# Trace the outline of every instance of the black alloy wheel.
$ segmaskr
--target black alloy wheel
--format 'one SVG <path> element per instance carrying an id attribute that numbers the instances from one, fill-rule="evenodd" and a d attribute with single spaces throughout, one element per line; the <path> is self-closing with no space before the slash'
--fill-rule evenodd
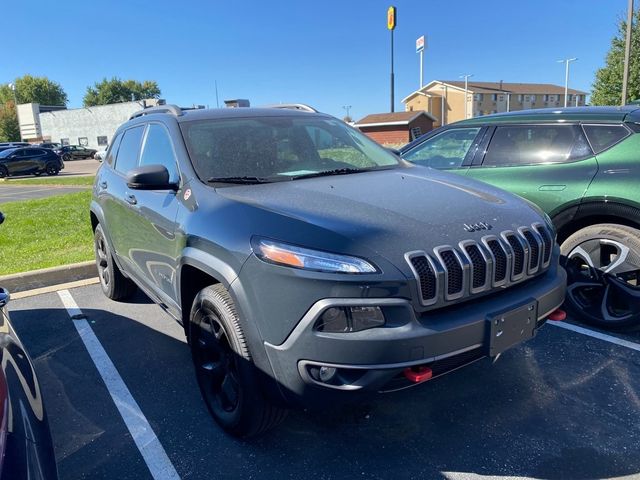
<path id="1" fill-rule="evenodd" d="M 568 276 L 566 303 L 576 318 L 599 327 L 611 329 L 621 329 L 640 326 L 640 231 L 630 227 L 611 224 L 601 224 L 584 228 L 569 238 L 562 244 L 562 252 L 565 257 L 563 262 Z"/>
<path id="2" fill-rule="evenodd" d="M 0 178 L 5 178 L 9 176 L 9 174 L 8 169 L 4 166 L 0 166 Z"/>
<path id="3" fill-rule="evenodd" d="M 47 175 L 52 176 L 54 176 L 58 174 L 59 172 L 59 168 L 55 165 L 52 163 L 50 163 L 46 165 L 46 171 Z"/>
<path id="4" fill-rule="evenodd" d="M 94 250 L 96 263 L 101 287 L 104 294 L 109 298 L 113 300 L 123 300 L 130 296 L 137 288 L 134 283 L 123 275 L 113 259 L 112 255 L 101 225 L 97 224 L 94 234 Z"/>

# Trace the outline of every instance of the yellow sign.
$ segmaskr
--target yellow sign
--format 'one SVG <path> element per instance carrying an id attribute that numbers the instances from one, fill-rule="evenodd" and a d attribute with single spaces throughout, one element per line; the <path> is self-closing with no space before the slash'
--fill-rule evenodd
<path id="1" fill-rule="evenodd" d="M 396 26 L 396 7 L 392 6 L 391 5 L 388 9 L 387 14 L 387 28 L 390 30 L 394 30 Z"/>

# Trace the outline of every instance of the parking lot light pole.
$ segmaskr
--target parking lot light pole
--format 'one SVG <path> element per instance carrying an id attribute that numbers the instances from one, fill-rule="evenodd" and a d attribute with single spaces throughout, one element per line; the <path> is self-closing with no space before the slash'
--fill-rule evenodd
<path id="1" fill-rule="evenodd" d="M 628 10 L 626 30 L 625 51 L 623 74 L 623 79 L 621 103 L 624 106 L 627 102 L 627 94 L 629 71 L 629 67 L 631 51 L 632 30 L 634 7 L 634 0 L 629 0 L 628 5 Z"/>
<path id="2" fill-rule="evenodd" d="M 568 95 L 569 70 L 569 64 L 574 61 L 578 60 L 578 58 L 569 58 L 567 59 L 559 60 L 556 62 L 561 63 L 565 63 L 565 83 L 564 104 L 565 109 L 568 105 L 567 101 Z"/>
<path id="3" fill-rule="evenodd" d="M 464 78 L 465 85 L 464 88 L 464 118 L 466 119 L 469 117 L 467 116 L 468 110 L 468 78 L 472 77 L 474 75 L 472 74 L 467 74 L 463 75 L 459 75 L 461 76 L 458 78 Z"/>
<path id="4" fill-rule="evenodd" d="M 396 25 L 396 7 L 390 6 L 387 11 L 387 27 L 390 31 L 391 45 L 391 64 L 390 87 L 390 109 L 391 113 L 395 112 L 394 107 L 395 100 L 394 102 L 394 32 Z"/>

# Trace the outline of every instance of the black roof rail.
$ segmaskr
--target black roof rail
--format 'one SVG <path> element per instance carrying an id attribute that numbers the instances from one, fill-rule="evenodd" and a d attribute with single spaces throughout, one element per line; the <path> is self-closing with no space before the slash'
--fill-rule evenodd
<path id="1" fill-rule="evenodd" d="M 129 120 L 140 117 L 146 115 L 157 113 L 169 113 L 175 116 L 182 116 L 183 112 L 181 108 L 175 105 L 169 104 L 159 106 L 149 107 L 134 113 L 129 117 Z"/>
<path id="2" fill-rule="evenodd" d="M 319 113 L 318 110 L 308 105 L 300 103 L 293 103 L 289 104 L 277 104 L 269 105 L 265 106 L 265 108 L 288 109 L 303 111 L 313 113 Z"/>

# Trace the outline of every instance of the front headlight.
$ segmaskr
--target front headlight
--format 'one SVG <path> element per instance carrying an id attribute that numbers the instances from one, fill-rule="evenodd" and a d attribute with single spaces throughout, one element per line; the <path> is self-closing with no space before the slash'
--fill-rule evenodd
<path id="1" fill-rule="evenodd" d="M 265 262 L 297 268 L 322 272 L 356 274 L 364 274 L 377 273 L 378 269 L 372 264 L 361 258 L 309 249 L 301 247 L 266 239 L 255 239 L 252 243 L 256 256 Z"/>

